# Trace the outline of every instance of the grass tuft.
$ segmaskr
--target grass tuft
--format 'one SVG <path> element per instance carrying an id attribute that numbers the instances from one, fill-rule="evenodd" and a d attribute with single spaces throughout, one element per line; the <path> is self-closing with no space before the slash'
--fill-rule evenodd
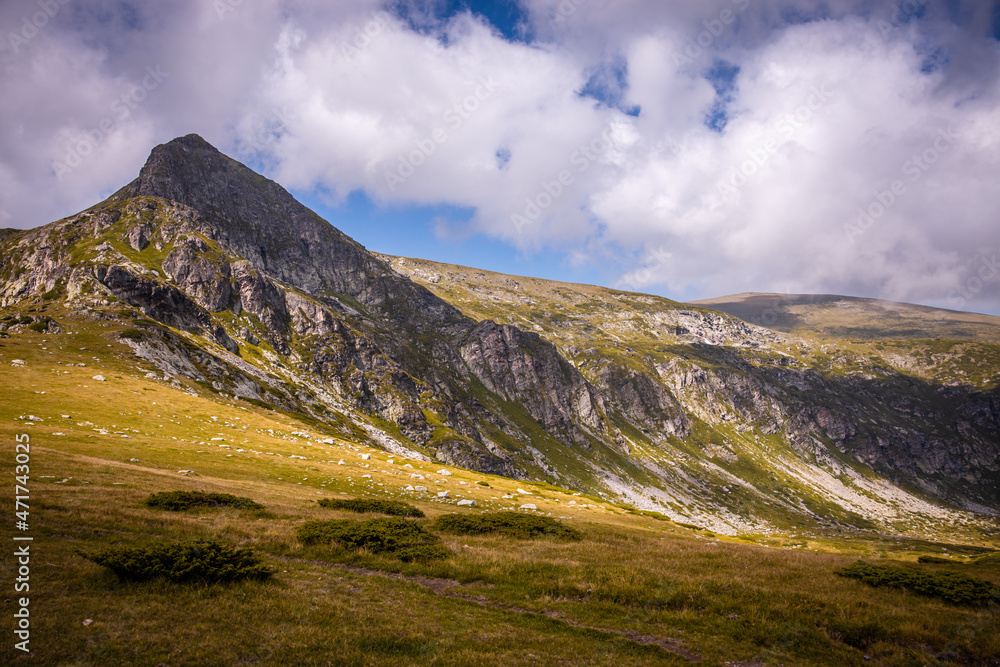
<path id="1" fill-rule="evenodd" d="M 363 521 L 343 520 L 319 521 L 308 521 L 297 529 L 297 538 L 306 545 L 315 545 L 335 543 L 352 550 L 365 550 L 371 553 L 390 556 L 406 562 L 430 560 L 447 557 L 447 553 L 437 536 L 428 533 L 415 523 L 399 518 L 378 518 Z"/>
<path id="2" fill-rule="evenodd" d="M 146 505 L 152 508 L 170 511 L 184 511 L 196 507 L 231 507 L 244 510 L 264 510 L 263 506 L 248 498 L 221 493 L 206 493 L 198 491 L 170 491 L 151 494 L 146 501 Z"/>
<path id="3" fill-rule="evenodd" d="M 264 580 L 270 577 L 273 573 L 252 549 L 243 549 L 210 540 L 201 540 L 188 543 L 158 543 L 148 547 L 115 546 L 96 553 L 76 552 L 82 557 L 111 570 L 122 580 L 139 582 L 160 578 L 179 583 L 210 583 L 249 580 Z"/>
<path id="4" fill-rule="evenodd" d="M 360 513 L 379 513 L 392 516 L 421 518 L 425 516 L 423 512 L 417 508 L 404 502 L 395 500 L 373 499 L 358 498 L 354 499 L 343 499 L 325 498 L 318 501 L 320 506 L 331 509 L 345 510 Z"/>
<path id="5" fill-rule="evenodd" d="M 991 603 L 1000 603 L 1000 588 L 989 582 L 953 572 L 926 572 L 908 568 L 885 565 L 876 565 L 859 561 L 849 566 L 833 572 L 840 576 L 857 579 L 866 584 L 875 587 L 888 587 L 908 590 L 921 595 L 938 599 L 958 606 L 984 607 Z"/>
<path id="6" fill-rule="evenodd" d="M 499 534 L 522 539 L 531 539 L 543 537 L 550 537 L 567 540 L 580 540 L 584 536 L 579 531 L 551 518 L 508 511 L 473 515 L 448 514 L 439 517 L 434 525 L 435 529 L 444 532 L 465 535 Z"/>

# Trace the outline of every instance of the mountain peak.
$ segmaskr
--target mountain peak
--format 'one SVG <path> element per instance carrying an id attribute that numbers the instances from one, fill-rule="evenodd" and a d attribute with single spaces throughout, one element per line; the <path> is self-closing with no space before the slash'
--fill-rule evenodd
<path id="1" fill-rule="evenodd" d="M 151 196 L 162 197 L 192 206 L 197 209 L 217 198 L 218 192 L 212 192 L 211 181 L 230 180 L 240 176 L 254 180 L 260 179 L 254 173 L 242 165 L 228 158 L 212 145 L 197 134 L 187 134 L 153 148 L 137 179 L 130 185 L 126 196 Z"/>
<path id="2" fill-rule="evenodd" d="M 227 156 L 197 134 L 188 134 L 155 147 L 135 180 L 114 196 L 119 201 L 142 196 L 163 198 L 191 208 L 202 217 L 206 233 L 231 254 L 245 259 L 262 271 L 282 282 L 312 294 L 326 289 L 355 298 L 367 305 L 378 307 L 395 296 L 397 300 L 421 304 L 432 317 L 431 328 L 447 325 L 460 318 L 457 311 L 409 281 L 395 276 L 389 267 L 317 214 L 299 202 L 280 185 Z M 411 313 L 416 319 L 423 315 Z"/>
<path id="3" fill-rule="evenodd" d="M 197 134 L 188 134 L 157 146 L 152 150 L 138 177 L 116 196 L 121 199 L 143 196 L 164 198 L 190 207 L 200 214 L 216 239 L 263 270 L 288 283 L 312 292 L 326 284 L 343 283 L 330 270 L 331 264 L 351 270 L 369 262 L 359 254 L 360 246 L 315 213 L 295 200 L 284 188 L 224 154 Z M 341 263 L 330 262 L 329 254 L 339 248 Z"/>

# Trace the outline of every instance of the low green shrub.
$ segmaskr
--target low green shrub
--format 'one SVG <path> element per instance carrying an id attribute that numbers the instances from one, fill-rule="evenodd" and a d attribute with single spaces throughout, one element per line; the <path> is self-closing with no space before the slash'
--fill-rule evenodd
<path id="1" fill-rule="evenodd" d="M 490 486 L 490 484 L 488 482 L 484 481 L 478 481 L 477 484 L 481 486 L 489 488 Z"/>
<path id="2" fill-rule="evenodd" d="M 423 512 L 417 508 L 404 502 L 396 500 L 372 499 L 359 498 L 355 499 L 345 499 L 325 498 L 318 501 L 319 505 L 326 508 L 343 510 L 361 513 L 379 513 L 393 516 L 421 518 L 425 516 Z"/>
<path id="3" fill-rule="evenodd" d="M 512 511 L 502 511 L 493 513 L 473 514 L 448 514 L 440 516 L 434 525 L 435 529 L 444 532 L 465 535 L 499 534 L 522 539 L 531 539 L 541 537 L 551 537 L 559 539 L 574 540 L 582 539 L 582 535 L 579 531 L 551 518 L 532 514 L 524 514 Z"/>
<path id="4" fill-rule="evenodd" d="M 38 333 L 45 333 L 49 330 L 50 322 L 52 322 L 51 318 L 44 318 L 28 326 L 28 329 L 34 331 Z"/>
<path id="5" fill-rule="evenodd" d="M 859 561 L 849 566 L 835 571 L 836 575 L 857 579 L 870 586 L 899 588 L 930 597 L 936 598 L 955 605 L 978 607 L 986 606 L 992 602 L 1000 603 L 1000 588 L 989 582 L 970 577 L 962 573 L 950 572 L 927 572 L 910 568 L 886 565 L 876 565 Z"/>
<path id="6" fill-rule="evenodd" d="M 312 545 L 336 543 L 348 549 L 365 550 L 373 554 L 386 555 L 408 562 L 443 558 L 448 555 L 437 536 L 428 533 L 414 522 L 399 518 L 377 518 L 362 521 L 348 520 L 308 521 L 297 529 L 297 538 L 306 545 Z"/>
<path id="7" fill-rule="evenodd" d="M 153 508 L 171 511 L 183 511 L 196 507 L 231 507 L 244 510 L 264 510 L 263 506 L 248 498 L 219 493 L 206 493 L 198 491 L 170 491 L 151 494 L 146 501 L 146 505 Z"/>
<path id="8" fill-rule="evenodd" d="M 956 562 L 961 563 L 961 561 L 956 561 L 949 559 L 935 556 L 927 555 L 922 555 L 918 557 L 918 563 L 927 564 L 952 564 Z"/>
<path id="9" fill-rule="evenodd" d="M 134 547 L 116 546 L 94 553 L 76 552 L 82 557 L 111 570 L 123 581 L 145 581 L 158 578 L 181 583 L 210 583 L 246 580 L 264 580 L 270 577 L 273 573 L 252 549 L 245 549 L 223 544 L 213 540 L 201 540 L 187 543 L 158 543 L 148 547 Z"/>

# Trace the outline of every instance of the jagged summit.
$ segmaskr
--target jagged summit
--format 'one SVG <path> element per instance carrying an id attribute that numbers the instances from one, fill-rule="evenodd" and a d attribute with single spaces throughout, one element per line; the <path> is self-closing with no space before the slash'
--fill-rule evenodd
<path id="1" fill-rule="evenodd" d="M 223 154 L 197 134 L 188 134 L 154 148 L 137 178 L 115 196 L 120 199 L 142 196 L 159 197 L 183 204 L 199 212 L 218 233 L 218 240 L 260 269 L 302 289 L 312 292 L 328 286 L 339 292 L 349 293 L 357 291 L 349 276 L 360 273 L 385 274 L 385 270 L 362 247 L 298 201 L 282 187 Z"/>

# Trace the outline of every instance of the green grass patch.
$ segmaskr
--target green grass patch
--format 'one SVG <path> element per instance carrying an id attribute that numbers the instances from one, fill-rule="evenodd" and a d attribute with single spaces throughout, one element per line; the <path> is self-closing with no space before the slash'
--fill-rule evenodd
<path id="1" fill-rule="evenodd" d="M 927 555 L 922 555 L 918 557 L 917 562 L 923 564 L 948 564 L 961 563 L 961 561 L 955 561 L 950 559 Z"/>
<path id="2" fill-rule="evenodd" d="M 992 603 L 1000 603 L 1000 588 L 989 582 L 953 572 L 926 572 L 908 568 L 885 565 L 876 565 L 859 561 L 849 566 L 833 572 L 840 576 L 857 579 L 866 584 L 875 587 L 888 587 L 908 590 L 921 595 L 939 599 L 954 605 L 977 607 L 984 607 Z"/>
<path id="3" fill-rule="evenodd" d="M 239 548 L 212 540 L 200 540 L 187 543 L 158 543 L 148 547 L 115 546 L 95 553 L 77 552 L 82 557 L 111 570 L 123 581 L 146 581 L 160 578 L 179 583 L 210 583 L 268 579 L 273 573 L 253 550 Z"/>
<path id="4" fill-rule="evenodd" d="M 140 330 L 131 328 L 120 331 L 118 335 L 120 339 L 140 340 L 145 337 L 145 333 Z"/>
<path id="5" fill-rule="evenodd" d="M 248 498 L 221 493 L 208 493 L 197 491 L 170 491 L 151 494 L 146 501 L 146 505 L 152 508 L 170 511 L 184 511 L 196 507 L 231 507 L 244 510 L 263 510 L 265 507 Z"/>
<path id="6" fill-rule="evenodd" d="M 405 562 L 430 560 L 447 557 L 447 552 L 438 537 L 427 532 L 415 523 L 401 518 L 378 518 L 363 521 L 343 520 L 319 521 L 308 521 L 297 529 L 297 538 L 306 545 L 317 545 L 335 543 L 347 549 L 394 557 Z"/>
<path id="7" fill-rule="evenodd" d="M 473 535 L 498 534 L 521 539 L 531 539 L 545 537 L 568 540 L 580 540 L 584 536 L 579 531 L 552 518 L 528 514 L 522 514 L 512 511 L 502 511 L 473 515 L 447 514 L 438 518 L 434 525 L 435 530 L 456 534 Z"/>
<path id="8" fill-rule="evenodd" d="M 320 506 L 331 509 L 343 510 L 361 513 L 379 513 L 392 516 L 421 518 L 425 516 L 423 512 L 417 508 L 402 501 L 392 500 L 359 498 L 353 499 L 345 499 L 325 498 L 318 501 Z"/>

